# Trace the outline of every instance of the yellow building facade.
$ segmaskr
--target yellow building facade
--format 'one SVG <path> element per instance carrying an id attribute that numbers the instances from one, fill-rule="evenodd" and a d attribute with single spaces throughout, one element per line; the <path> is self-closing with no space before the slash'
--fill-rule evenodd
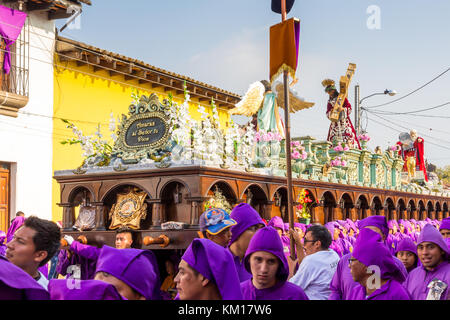
<path id="1" fill-rule="evenodd" d="M 59 37 L 57 38 L 54 69 L 53 148 L 53 171 L 60 170 L 74 169 L 80 166 L 83 161 L 82 151 L 79 145 L 64 145 L 59 142 L 75 137 L 72 131 L 62 119 L 67 120 L 75 125 L 85 136 L 94 135 L 100 124 L 101 132 L 105 139 L 111 141 L 109 127 L 111 112 L 115 119 L 128 112 L 128 108 L 132 102 L 132 93 L 143 95 L 157 94 L 161 101 L 172 95 L 174 102 L 181 104 L 185 101 L 183 87 L 185 83 L 191 97 L 189 108 L 191 118 L 200 121 L 200 114 L 197 110 L 199 105 L 204 106 L 208 112 L 212 114 L 210 99 L 214 99 L 220 119 L 221 128 L 226 128 L 230 120 L 228 110 L 241 99 L 238 95 L 211 86 L 186 77 L 163 70 L 145 63 L 72 40 Z M 62 220 L 62 209 L 57 205 L 60 201 L 60 188 L 57 182 L 52 180 L 52 219 L 57 222 Z"/>

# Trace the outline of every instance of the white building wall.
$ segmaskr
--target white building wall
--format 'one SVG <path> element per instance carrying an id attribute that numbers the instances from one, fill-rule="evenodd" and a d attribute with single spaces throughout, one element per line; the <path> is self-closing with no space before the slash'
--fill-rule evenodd
<path id="1" fill-rule="evenodd" d="M 53 53 L 55 34 L 55 23 L 47 19 L 46 13 L 29 13 L 27 21 L 30 29 L 29 68 L 29 103 L 19 111 L 18 119 L 0 115 L 0 162 L 8 162 L 12 164 L 11 171 L 11 184 L 10 217 L 14 217 L 17 211 L 23 211 L 26 216 L 35 215 L 42 218 L 51 220 L 52 216 L 51 210 L 52 192 L 52 144 L 53 86 Z"/>

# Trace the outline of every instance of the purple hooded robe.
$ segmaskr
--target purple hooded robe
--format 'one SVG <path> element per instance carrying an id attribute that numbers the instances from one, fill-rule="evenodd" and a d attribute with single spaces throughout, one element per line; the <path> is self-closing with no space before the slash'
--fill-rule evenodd
<path id="1" fill-rule="evenodd" d="M 51 300 L 127 300 L 121 296 L 113 285 L 99 280 L 82 280 L 77 284 L 73 283 L 73 287 L 68 286 L 67 280 L 63 280 L 51 279 L 48 286 Z"/>
<path id="2" fill-rule="evenodd" d="M 445 229 L 450 230 L 450 217 L 446 217 L 448 218 L 443 219 L 439 228 L 439 230 L 441 230 Z"/>
<path id="3" fill-rule="evenodd" d="M 0 254 L 1 256 L 5 256 L 6 252 L 6 244 L 4 242 L 6 238 L 6 233 L 4 231 L 0 231 Z"/>
<path id="4" fill-rule="evenodd" d="M 96 272 L 105 272 L 117 278 L 125 283 L 148 300 L 161 300 L 159 277 L 159 272 L 154 254 L 150 250 L 131 249 L 117 249 L 104 245 L 101 250 L 97 262 Z"/>
<path id="5" fill-rule="evenodd" d="M 49 294 L 42 286 L 23 270 L 11 263 L 4 257 L 0 255 L 0 300 L 49 300 Z"/>
<path id="6" fill-rule="evenodd" d="M 366 296 L 366 288 L 358 283 L 350 293 L 349 300 L 410 300 L 408 293 L 401 284 L 406 278 L 395 262 L 393 257 L 386 246 L 381 242 L 381 238 L 379 234 L 372 230 L 366 228 L 361 231 L 356 243 L 352 256 L 367 267 L 372 266 L 378 266 L 380 273 L 380 278 L 388 281 L 368 296 Z"/>
<path id="7" fill-rule="evenodd" d="M 431 242 L 439 246 L 445 254 L 443 261 L 432 270 L 427 270 L 423 265 L 416 268 L 410 272 L 405 285 L 410 295 L 413 300 L 426 300 L 430 289 L 428 287 L 432 281 L 436 279 L 446 284 L 447 286 L 440 296 L 440 300 L 446 300 L 449 298 L 450 274 L 450 265 L 449 261 L 450 257 L 450 251 L 442 236 L 436 228 L 430 224 L 427 224 L 422 230 L 418 240 L 418 245 L 424 242 Z"/>
<path id="8" fill-rule="evenodd" d="M 408 269 L 407 268 L 408 273 L 412 271 L 413 269 L 417 267 L 417 264 L 419 260 L 418 257 L 416 245 L 414 243 L 412 239 L 408 238 L 406 238 L 399 242 L 395 254 L 396 256 L 398 252 L 403 251 L 408 251 L 414 254 L 416 259 L 416 263 L 413 266 Z"/>
<path id="9" fill-rule="evenodd" d="M 241 283 L 241 288 L 244 300 L 308 300 L 308 298 L 302 289 L 298 286 L 287 281 L 289 274 L 289 267 L 283 250 L 283 246 L 276 230 L 272 227 L 268 226 L 258 230 L 252 239 L 246 252 L 244 260 L 247 271 L 251 273 L 250 260 L 251 255 L 258 251 L 264 251 L 272 254 L 279 259 L 279 267 L 276 275 L 277 281 L 275 285 L 269 288 L 262 289 L 258 289 L 253 285 L 252 278 L 246 281 Z"/>
<path id="10" fill-rule="evenodd" d="M 332 300 L 348 300 L 350 294 L 352 290 L 358 283 L 354 281 L 350 271 L 349 264 L 349 260 L 353 254 L 347 254 L 342 257 L 338 264 L 335 275 L 334 275 L 330 285 L 331 293 L 329 299 Z M 371 226 L 379 228 L 383 234 L 387 237 L 389 230 L 387 226 L 387 222 L 385 216 L 372 216 L 359 221 L 358 225 L 360 232 L 366 227 Z M 406 278 L 407 276 L 407 271 L 402 262 L 394 256 L 394 261 L 400 269 Z"/>
<path id="11" fill-rule="evenodd" d="M 208 239 L 194 239 L 183 255 L 182 258 L 187 264 L 208 279 L 216 284 L 223 300 L 242 300 L 242 295 L 240 287 L 240 283 L 237 272 L 233 265 L 233 257 L 229 250 L 222 247 Z"/>
<path id="12" fill-rule="evenodd" d="M 332 240 L 332 242 L 329 248 L 333 250 L 341 257 L 343 256 L 344 249 L 341 244 L 341 243 L 335 240 Z M 324 225 L 329 231 L 331 235 L 332 239 L 334 239 L 334 234 L 335 226 L 333 222 L 329 222 Z"/>
<path id="13" fill-rule="evenodd" d="M 234 207 L 231 213 L 230 217 L 238 223 L 231 227 L 231 231 L 232 235 L 230 241 L 230 245 L 238 239 L 241 234 L 249 228 L 255 225 L 260 224 L 265 225 L 262 219 L 257 211 L 247 203 L 242 203 Z M 230 253 L 232 254 L 237 273 L 241 282 L 242 282 L 251 278 L 251 274 L 246 270 L 242 258 L 242 262 L 239 257 L 234 255 L 230 249 Z"/>

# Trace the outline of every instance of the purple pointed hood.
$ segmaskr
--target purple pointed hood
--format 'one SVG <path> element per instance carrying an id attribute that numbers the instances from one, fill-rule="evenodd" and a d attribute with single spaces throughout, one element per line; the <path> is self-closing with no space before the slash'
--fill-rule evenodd
<path id="1" fill-rule="evenodd" d="M 232 235 L 231 237 L 230 244 L 236 241 L 243 232 L 254 225 L 261 224 L 265 225 L 262 219 L 257 211 L 247 203 L 242 203 L 233 208 L 231 214 L 231 218 L 237 222 L 237 224 L 231 227 L 231 231 Z"/>
<path id="2" fill-rule="evenodd" d="M 450 258 L 450 250 L 446 242 L 440 233 L 433 225 L 429 224 L 427 224 L 422 230 L 419 236 L 417 241 L 417 245 L 418 245 L 424 242 L 431 242 L 439 246 L 446 254 L 446 259 L 449 260 Z"/>
<path id="3" fill-rule="evenodd" d="M 13 221 L 11 224 L 10 228 L 8 229 L 7 236 L 7 243 L 9 243 L 13 238 L 14 234 L 24 223 L 26 219 L 24 216 L 17 216 Z"/>
<path id="4" fill-rule="evenodd" d="M 294 227 L 302 229 L 303 233 L 307 232 L 306 231 L 306 225 L 302 223 L 299 223 L 295 222 L 294 225 Z"/>
<path id="5" fill-rule="evenodd" d="M 446 229 L 450 230 L 450 217 L 446 217 L 448 218 L 443 219 L 439 228 L 439 230 Z"/>
<path id="6" fill-rule="evenodd" d="M 48 300 L 49 296 L 48 292 L 28 274 L 24 271 L 10 262 L 4 257 L 0 255 L 0 288 L 4 288 L 0 292 L 0 298 L 6 300 L 19 298 L 26 300 Z"/>
<path id="7" fill-rule="evenodd" d="M 389 231 L 386 218 L 385 216 L 371 216 L 361 220 L 360 219 L 358 226 L 360 230 L 368 226 L 373 226 L 379 228 L 383 234 L 387 237 L 389 233 Z"/>
<path id="8" fill-rule="evenodd" d="M 6 234 L 5 232 L 0 230 L 0 244 L 1 246 L 4 242 L 6 238 Z"/>
<path id="9" fill-rule="evenodd" d="M 99 280 L 79 280 L 78 284 L 72 283 L 69 286 L 68 279 L 59 280 L 57 279 L 51 279 L 48 286 L 51 300 L 127 300 L 121 296 L 113 285 Z"/>
<path id="10" fill-rule="evenodd" d="M 374 265 L 378 266 L 380 270 L 380 275 L 382 279 L 388 279 L 393 278 L 402 284 L 405 280 L 405 276 L 395 262 L 393 257 L 377 232 L 367 228 L 363 228 L 360 232 L 355 244 L 352 256 L 368 267 Z"/>
<path id="11" fill-rule="evenodd" d="M 158 291 L 154 288 L 159 288 L 159 272 L 155 264 L 155 258 L 152 252 L 148 250 L 131 249 L 117 249 L 105 245 L 100 252 L 97 262 L 96 272 L 105 272 L 115 277 L 124 282 L 148 300 L 153 299 L 157 299 L 155 292 Z"/>
<path id="12" fill-rule="evenodd" d="M 324 225 L 327 228 L 331 235 L 332 239 L 334 239 L 334 231 L 335 227 L 333 222 L 329 222 Z"/>
<path id="13" fill-rule="evenodd" d="M 275 228 L 279 228 L 283 230 L 283 231 L 285 230 L 285 226 L 283 221 L 281 217 L 277 216 L 275 216 L 271 218 L 268 223 L 268 226 L 271 226 Z"/>
<path id="14" fill-rule="evenodd" d="M 194 239 L 189 246 L 182 257 L 182 259 L 198 272 L 211 281 L 215 283 L 222 297 L 222 300 L 242 300 L 242 296 L 239 279 L 231 252 L 208 239 Z"/>
<path id="15" fill-rule="evenodd" d="M 409 238 L 403 238 L 398 244 L 395 253 L 396 254 L 400 251 L 408 251 L 414 253 L 418 258 L 417 249 L 417 248 L 413 241 Z"/>
<path id="16" fill-rule="evenodd" d="M 245 267 L 248 272 L 251 273 L 250 262 L 249 262 L 251 254 L 258 251 L 263 251 L 268 252 L 276 256 L 280 260 L 280 264 L 278 269 L 277 274 L 278 279 L 282 281 L 286 281 L 289 275 L 289 269 L 285 254 L 284 255 L 283 245 L 279 236 L 276 230 L 272 227 L 268 226 L 261 229 L 257 231 L 251 240 L 247 249 L 244 259 Z"/>

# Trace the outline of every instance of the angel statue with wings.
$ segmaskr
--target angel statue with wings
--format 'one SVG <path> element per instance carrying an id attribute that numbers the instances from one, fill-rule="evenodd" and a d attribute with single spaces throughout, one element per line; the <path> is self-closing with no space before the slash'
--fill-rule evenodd
<path id="1" fill-rule="evenodd" d="M 250 85 L 249 89 L 240 102 L 235 107 L 229 111 L 230 114 L 234 114 L 248 116 L 252 116 L 257 115 L 257 125 L 256 130 L 259 131 L 278 133 L 284 138 L 285 138 L 284 126 L 277 107 L 284 107 L 284 85 L 280 82 L 276 82 L 272 87 L 267 80 L 261 80 Z M 291 113 L 304 109 L 312 107 L 314 103 L 307 102 L 298 96 L 296 92 L 290 89 L 289 96 L 289 107 Z M 294 81 L 291 86 L 296 83 Z"/>

